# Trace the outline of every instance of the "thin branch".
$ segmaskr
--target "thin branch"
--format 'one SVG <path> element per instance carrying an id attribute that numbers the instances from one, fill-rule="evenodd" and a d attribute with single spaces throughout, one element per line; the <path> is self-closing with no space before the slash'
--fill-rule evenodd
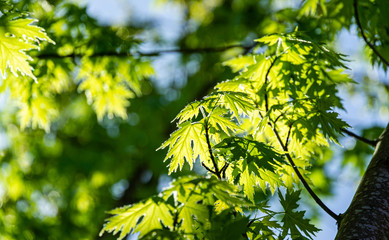
<path id="1" fill-rule="evenodd" d="M 275 120 L 274 119 L 273 124 L 277 124 L 276 123 L 280 118 L 281 117 L 286 114 L 284 113 L 286 112 L 282 112 L 279 116 L 277 116 Z"/>
<path id="2" fill-rule="evenodd" d="M 272 62 L 266 73 L 265 78 L 265 108 L 267 113 L 269 109 L 268 103 L 267 86 L 267 82 L 270 72 L 270 71 L 274 65 L 278 58 L 278 56 L 276 56 Z"/>
<path id="3" fill-rule="evenodd" d="M 294 122 L 293 122 L 289 124 L 289 128 L 285 142 L 284 147 L 285 145 L 285 149 L 288 149 L 288 144 L 291 132 L 292 127 Z"/>
<path id="4" fill-rule="evenodd" d="M 377 145 L 378 141 L 379 140 L 371 140 L 358 135 L 350 131 L 345 129 L 341 129 L 341 131 L 352 137 L 356 138 L 356 139 L 361 141 L 374 147 Z"/>
<path id="5" fill-rule="evenodd" d="M 297 175 L 300 180 L 311 196 L 320 207 L 338 222 L 340 221 L 340 216 L 336 214 L 326 206 L 314 192 L 310 187 L 303 177 L 301 173 L 299 171 L 296 165 L 288 152 L 287 146 L 283 144 L 282 140 L 278 132 L 270 121 L 268 124 L 270 126 L 274 133 L 282 149 L 286 152 L 286 156 L 290 165 L 291 165 L 294 171 Z M 263 119 L 263 115 L 259 112 L 260 117 Z M 256 106 L 258 107 L 257 103 Z M 290 131 L 291 127 L 289 130 Z M 289 137 L 289 132 L 288 135 Z"/>
<path id="6" fill-rule="evenodd" d="M 205 126 L 204 124 L 205 131 L 205 135 L 208 148 L 208 149 L 210 156 L 212 162 L 215 170 L 214 169 L 214 174 L 219 178 L 217 179 L 221 179 L 220 171 L 219 171 L 215 158 L 213 154 L 211 145 L 210 141 L 209 132 L 208 122 L 206 118 L 205 121 Z"/>
<path id="7" fill-rule="evenodd" d="M 206 166 L 204 162 L 201 163 L 204 168 L 211 173 L 216 175 L 216 172 L 212 170 L 208 167 Z"/>
<path id="8" fill-rule="evenodd" d="M 73 53 L 65 55 L 60 55 L 57 53 L 46 53 L 38 54 L 36 57 L 40 59 L 71 58 L 88 56 L 89 57 L 101 57 L 105 56 L 120 57 L 143 56 L 160 56 L 161 54 L 178 53 L 186 54 L 201 53 L 211 53 L 222 52 L 234 48 L 243 48 L 246 53 L 252 50 L 256 45 L 256 43 L 251 45 L 241 44 L 236 44 L 224 46 L 215 47 L 193 48 L 180 48 L 159 50 L 147 52 L 139 51 L 127 53 L 123 52 L 110 51 L 106 52 L 99 52 L 89 55 L 81 53 Z"/>
<path id="9" fill-rule="evenodd" d="M 276 127 L 272 126 L 272 129 L 275 134 L 278 141 L 283 150 L 286 152 L 285 156 L 286 156 L 295 173 L 296 173 L 298 177 L 311 196 L 320 207 L 333 218 L 337 221 L 340 221 L 340 217 L 327 207 L 321 200 L 314 192 L 299 171 L 298 168 L 291 157 L 287 150 L 286 146 L 284 145 L 278 132 L 275 128 Z"/>
<path id="10" fill-rule="evenodd" d="M 226 171 L 229 165 L 229 164 L 227 161 L 225 164 L 220 171 L 221 171 L 223 179 L 227 178 L 226 177 Z"/>
<path id="11" fill-rule="evenodd" d="M 356 22 L 356 23 L 363 38 L 366 43 L 372 50 L 380 59 L 382 62 L 386 64 L 386 66 L 389 66 L 389 61 L 384 58 L 378 51 L 373 44 L 370 43 L 367 38 L 364 32 L 359 16 L 358 9 L 358 5 L 357 0 L 354 0 L 353 3 L 354 11 Z"/>

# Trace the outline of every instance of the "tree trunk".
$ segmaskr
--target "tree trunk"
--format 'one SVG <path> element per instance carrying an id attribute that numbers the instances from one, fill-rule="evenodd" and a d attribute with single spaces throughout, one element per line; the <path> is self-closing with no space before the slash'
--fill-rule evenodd
<path id="1" fill-rule="evenodd" d="M 364 175 L 353 199 L 349 207 L 342 217 L 339 226 L 337 235 L 335 239 L 338 240 L 389 240 L 389 124 L 381 136 L 374 153 L 371 161 Z"/>

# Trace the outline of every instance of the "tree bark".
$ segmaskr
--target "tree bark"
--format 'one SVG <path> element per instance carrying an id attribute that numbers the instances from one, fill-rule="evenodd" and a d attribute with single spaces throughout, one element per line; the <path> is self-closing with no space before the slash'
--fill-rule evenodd
<path id="1" fill-rule="evenodd" d="M 342 216 L 338 229 L 336 240 L 389 240 L 389 124 L 380 137 L 371 161 L 365 173 L 350 205 L 346 212 Z"/>

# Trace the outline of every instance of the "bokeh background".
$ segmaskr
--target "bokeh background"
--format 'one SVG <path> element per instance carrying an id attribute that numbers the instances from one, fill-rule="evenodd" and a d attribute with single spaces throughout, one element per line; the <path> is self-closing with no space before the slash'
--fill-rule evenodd
<path id="1" fill-rule="evenodd" d="M 245 47 L 251 45 L 254 39 L 275 32 L 290 32 L 296 28 L 295 11 L 301 7 L 301 1 L 269 0 L 92 0 L 88 1 L 19 1 L 18 6 L 40 20 L 38 24 L 46 29 L 48 34 L 57 44 L 43 48 L 41 53 L 30 54 L 38 59 L 36 66 L 47 59 L 69 71 L 63 74 L 67 82 L 58 83 L 64 90 L 55 95 L 60 109 L 59 115 L 53 122 L 49 131 L 29 128 L 21 130 L 17 116 L 17 107 L 8 89 L 0 95 L 0 239 L 116 239 L 108 234 L 98 237 L 108 210 L 138 201 L 156 193 L 168 184 L 171 179 L 190 172 L 187 168 L 171 176 L 167 175 L 167 164 L 163 162 L 165 151 L 155 151 L 176 127 L 171 121 L 186 104 L 207 94 L 216 83 L 232 77 L 232 73 L 222 62 L 245 52 Z M 339 90 L 346 110 L 338 109 L 342 117 L 352 128 L 354 132 L 375 139 L 388 121 L 388 77 L 380 67 L 371 67 L 363 40 L 358 36 L 356 27 L 351 21 L 349 27 L 343 29 L 333 20 L 307 16 L 300 18 L 297 24 L 299 28 L 347 56 L 350 76 L 357 83 L 345 86 Z M 127 110 L 127 118 L 105 116 L 100 119 L 90 105 L 87 94 L 80 89 L 77 76 L 82 70 L 82 55 L 92 48 L 96 57 L 123 51 L 133 53 L 135 58 L 151 64 L 155 73 L 141 80 L 141 94 L 131 100 Z M 361 176 L 373 152 L 372 148 L 345 135 L 340 142 L 341 146 L 333 144 L 320 159 L 314 159 L 315 169 L 312 173 L 313 187 L 327 205 L 336 213 L 344 212 L 351 201 Z M 301 207 L 305 209 L 321 230 L 316 239 L 322 240 L 333 239 L 336 233 L 336 223 L 316 206 L 306 194 Z M 228 48 L 223 51 L 179 52 L 165 50 L 180 49 L 192 49 L 229 46 L 239 44 L 244 47 Z M 200 166 L 194 170 L 201 173 Z"/>

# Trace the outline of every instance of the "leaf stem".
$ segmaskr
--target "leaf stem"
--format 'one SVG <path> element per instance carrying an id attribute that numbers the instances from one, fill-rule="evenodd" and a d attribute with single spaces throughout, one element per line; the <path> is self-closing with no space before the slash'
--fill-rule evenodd
<path id="1" fill-rule="evenodd" d="M 386 64 L 386 66 L 389 66 L 389 62 L 380 54 L 373 44 L 370 43 L 367 38 L 364 32 L 359 16 L 358 9 L 358 5 L 357 0 L 354 0 L 353 3 L 355 19 L 356 19 L 356 23 L 363 38 L 365 42 L 380 59 L 382 62 Z"/>

